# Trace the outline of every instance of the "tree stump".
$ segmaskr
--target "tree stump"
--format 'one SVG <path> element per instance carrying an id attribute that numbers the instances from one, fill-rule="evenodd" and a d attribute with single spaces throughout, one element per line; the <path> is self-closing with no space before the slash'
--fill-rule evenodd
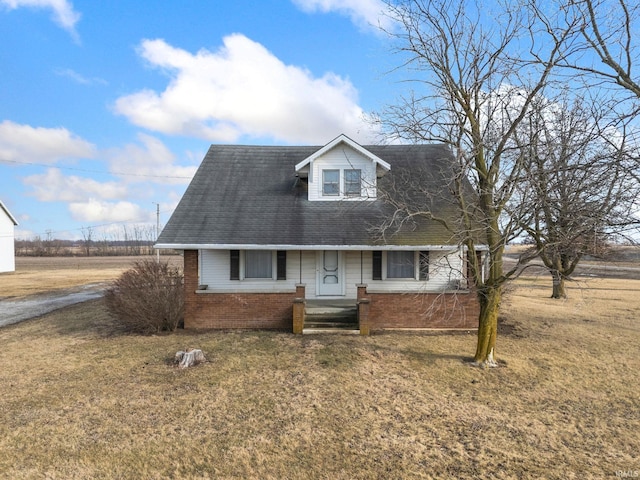
<path id="1" fill-rule="evenodd" d="M 200 349 L 189 349 L 186 351 L 178 351 L 175 356 L 175 363 L 177 363 L 180 368 L 187 368 L 198 364 L 207 361 L 203 353 Z"/>

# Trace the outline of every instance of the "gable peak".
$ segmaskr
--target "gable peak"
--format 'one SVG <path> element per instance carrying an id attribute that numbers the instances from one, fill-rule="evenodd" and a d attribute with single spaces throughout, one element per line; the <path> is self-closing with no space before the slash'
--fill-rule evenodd
<path id="1" fill-rule="evenodd" d="M 330 150 L 341 144 L 346 145 L 373 161 L 377 167 L 385 171 L 389 171 L 391 167 L 388 163 L 381 159 L 359 144 L 344 134 L 340 134 L 340 135 L 318 150 L 311 155 L 300 162 L 295 167 L 295 171 L 300 172 L 305 167 L 319 157 L 323 155 Z"/>

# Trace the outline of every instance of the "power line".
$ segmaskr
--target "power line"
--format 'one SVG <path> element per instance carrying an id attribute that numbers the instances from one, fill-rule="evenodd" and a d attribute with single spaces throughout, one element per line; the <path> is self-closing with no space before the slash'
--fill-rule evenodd
<path id="1" fill-rule="evenodd" d="M 36 236 L 40 237 L 44 235 L 48 235 L 49 236 L 55 234 L 77 232 L 81 232 L 88 229 L 96 229 L 106 227 L 121 225 L 134 225 L 138 224 L 153 225 L 153 221 L 146 221 L 126 220 L 122 220 L 124 221 L 119 221 L 102 224 L 82 226 L 77 228 L 73 228 L 61 230 L 54 230 L 48 229 L 43 233 L 33 233 L 33 236 Z M 159 211 L 156 215 L 170 213 L 170 211 Z M 157 222 L 156 228 L 159 228 L 159 216 Z"/>
<path id="2" fill-rule="evenodd" d="M 44 164 L 39 163 L 10 160 L 0 159 L 0 162 L 7 163 L 45 167 L 68 170 L 78 171 L 88 173 L 94 173 L 107 175 L 130 176 L 138 177 L 159 178 L 186 179 L 191 179 L 191 176 L 180 176 L 162 175 L 142 174 L 119 172 L 111 172 L 78 168 Z"/>

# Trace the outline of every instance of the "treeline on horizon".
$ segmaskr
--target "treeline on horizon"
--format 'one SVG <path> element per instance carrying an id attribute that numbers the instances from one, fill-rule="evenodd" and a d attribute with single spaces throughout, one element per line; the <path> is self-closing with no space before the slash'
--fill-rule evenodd
<path id="1" fill-rule="evenodd" d="M 154 241 L 148 240 L 98 240 L 94 241 L 76 240 L 66 240 L 54 239 L 44 240 L 36 237 L 35 239 L 25 240 L 15 240 L 15 256 L 22 256 L 133 256 L 156 255 L 158 251 L 153 248 Z M 177 253 L 173 250 L 160 250 L 160 255 L 172 255 Z"/>

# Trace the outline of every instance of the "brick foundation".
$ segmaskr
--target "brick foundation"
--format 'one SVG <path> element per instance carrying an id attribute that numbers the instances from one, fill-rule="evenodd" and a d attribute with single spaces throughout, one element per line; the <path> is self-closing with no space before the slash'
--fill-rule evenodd
<path id="1" fill-rule="evenodd" d="M 479 304 L 476 296 L 473 292 L 441 293 L 408 294 L 386 293 L 367 293 L 366 298 L 370 300 L 368 315 L 369 327 L 372 331 L 390 328 L 445 328 L 474 329 L 478 328 Z"/>

